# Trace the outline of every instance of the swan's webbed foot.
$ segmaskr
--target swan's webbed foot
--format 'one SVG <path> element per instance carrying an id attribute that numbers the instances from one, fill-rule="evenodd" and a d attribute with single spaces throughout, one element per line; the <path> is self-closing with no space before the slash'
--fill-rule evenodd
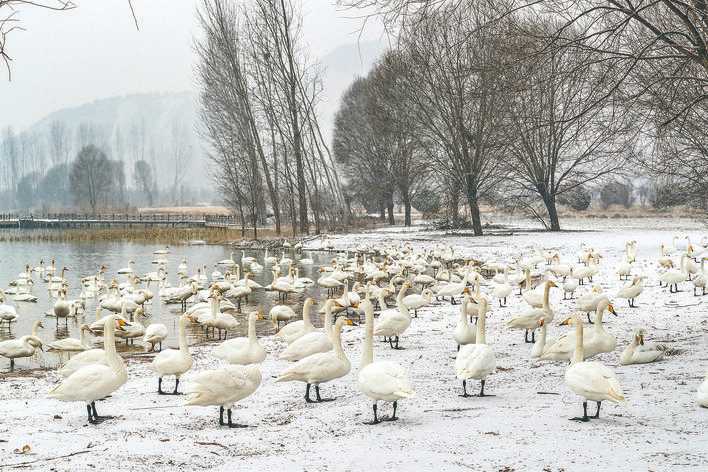
<path id="1" fill-rule="evenodd" d="M 99 416 L 96 409 L 95 402 L 93 402 L 89 405 L 87 405 L 87 409 L 89 413 L 89 423 L 94 424 L 99 424 L 109 419 L 113 419 L 115 416 Z"/>
<path id="2" fill-rule="evenodd" d="M 463 390 L 463 394 L 457 395 L 464 398 L 466 398 L 471 396 L 473 395 L 468 394 L 467 390 L 466 389 L 466 380 L 463 380 L 462 382 Z"/>
<path id="3" fill-rule="evenodd" d="M 227 426 L 230 428 L 248 428 L 249 426 L 247 425 L 235 423 L 232 422 L 232 410 L 228 408 L 227 413 Z"/>
<path id="4" fill-rule="evenodd" d="M 594 324 L 592 320 L 589 311 L 587 314 L 587 319 L 589 324 Z"/>
<path id="5" fill-rule="evenodd" d="M 392 345 L 391 344 L 392 349 L 399 350 L 404 350 L 405 348 L 399 346 L 399 336 L 395 336 L 395 347 Z"/>
<path id="6" fill-rule="evenodd" d="M 578 417 L 570 418 L 571 421 L 589 422 L 590 421 L 590 417 L 588 417 L 587 412 L 587 401 L 583 402 L 583 407 L 584 413 L 582 417 Z"/>
<path id="7" fill-rule="evenodd" d="M 333 401 L 336 399 L 334 398 L 321 398 L 320 394 L 319 385 L 315 385 L 316 401 L 317 402 L 328 402 Z"/>

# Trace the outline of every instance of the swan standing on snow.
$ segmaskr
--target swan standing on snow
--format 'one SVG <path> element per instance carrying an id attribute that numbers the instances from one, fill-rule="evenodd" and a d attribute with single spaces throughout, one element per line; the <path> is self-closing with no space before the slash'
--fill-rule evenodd
<path id="1" fill-rule="evenodd" d="M 411 323 L 411 318 L 408 310 L 403 301 L 404 293 L 410 286 L 410 282 L 405 282 L 402 286 L 397 297 L 397 308 L 392 310 L 381 312 L 374 334 L 377 336 L 383 336 L 387 338 L 392 349 L 404 349 L 399 347 L 399 337 L 407 330 Z M 394 345 L 394 337 L 395 339 L 395 348 Z"/>
<path id="2" fill-rule="evenodd" d="M 647 332 L 643 329 L 639 329 L 634 332 L 632 341 L 622 353 L 620 357 L 620 364 L 625 365 L 649 363 L 657 361 L 663 358 L 664 352 L 659 349 L 654 343 L 645 343 L 644 338 Z"/>
<path id="3" fill-rule="evenodd" d="M 373 406 L 374 420 L 368 424 L 377 424 L 383 421 L 396 421 L 397 402 L 402 399 L 415 397 L 415 393 L 409 382 L 407 371 L 397 363 L 389 361 L 373 361 L 374 311 L 373 304 L 367 299 L 362 302 L 366 321 L 364 346 L 358 379 L 358 385 L 361 392 L 374 401 Z M 390 417 L 379 419 L 377 415 L 377 401 L 393 402 L 393 412 Z"/>
<path id="4" fill-rule="evenodd" d="M 158 374 L 158 394 L 168 394 L 162 391 L 162 381 L 164 376 L 173 375 L 176 377 L 175 387 L 171 395 L 177 395 L 179 386 L 180 376 L 187 372 L 192 367 L 193 361 L 189 351 L 186 333 L 186 327 L 188 320 L 187 315 L 182 315 L 179 319 L 178 333 L 179 345 L 179 350 L 169 349 L 165 350 L 156 355 L 150 365 L 151 369 Z"/>
<path id="5" fill-rule="evenodd" d="M 466 384 L 467 380 L 474 379 L 481 381 L 481 389 L 478 397 L 490 396 L 484 392 L 486 377 L 495 370 L 496 366 L 495 354 L 492 348 L 486 344 L 485 332 L 486 314 L 488 303 L 485 297 L 481 297 L 478 317 L 476 337 L 476 343 L 463 346 L 458 353 L 455 363 L 455 370 L 457 378 L 462 381 L 463 391 L 462 397 L 467 397 L 472 396 L 467 393 Z"/>
<path id="6" fill-rule="evenodd" d="M 275 382 L 282 382 L 297 381 L 306 383 L 305 399 L 307 403 L 317 403 L 335 399 L 321 399 L 319 385 L 340 378 L 348 374 L 352 366 L 342 348 L 341 335 L 343 324 L 353 325 L 350 319 L 340 317 L 335 324 L 333 334 L 334 351 L 314 354 L 298 361 L 279 376 Z M 314 384 L 316 400 L 310 399 L 310 389 Z"/>
<path id="7" fill-rule="evenodd" d="M 571 391 L 584 398 L 583 405 L 584 412 L 582 417 L 573 418 L 573 420 L 586 422 L 593 418 L 598 418 L 602 401 L 606 400 L 618 403 L 624 400 L 621 387 L 613 370 L 598 362 L 592 361 L 584 361 L 583 322 L 581 317 L 577 316 L 572 322 L 576 328 L 575 336 L 576 344 L 574 356 L 571 364 L 565 372 L 565 382 Z M 587 400 L 597 402 L 597 410 L 595 416 L 587 417 Z"/>
<path id="8" fill-rule="evenodd" d="M 414 311 L 414 317 L 418 318 L 417 317 L 417 310 L 428 305 L 432 302 L 433 292 L 429 289 L 425 289 L 419 294 L 412 294 L 405 296 L 402 300 L 404 304 L 408 309 Z"/>
<path id="9" fill-rule="evenodd" d="M 68 377 L 60 384 L 49 392 L 48 396 L 62 401 L 72 402 L 81 401 L 86 403 L 89 423 L 95 424 L 112 417 L 99 417 L 96 411 L 95 401 L 105 398 L 113 393 L 127 381 L 127 372 L 126 365 L 116 351 L 114 333 L 117 325 L 119 330 L 123 329 L 124 321 L 113 316 L 109 316 L 104 325 L 104 348 L 107 365 L 101 364 L 94 364 L 85 366 L 76 371 Z"/>
<path id="10" fill-rule="evenodd" d="M 37 335 L 37 330 L 44 327 L 40 320 L 38 320 L 33 323 L 32 334 L 23 336 L 18 339 L 13 339 L 0 342 L 0 356 L 10 359 L 10 371 L 14 371 L 15 359 L 17 358 L 30 357 L 34 355 L 37 348 L 42 350 L 42 341 Z"/>
<path id="11" fill-rule="evenodd" d="M 325 313 L 323 331 L 314 331 L 304 335 L 293 342 L 280 354 L 279 358 L 283 360 L 293 361 L 297 361 L 313 354 L 327 352 L 333 350 L 332 337 L 332 331 L 333 315 L 332 310 L 335 304 L 334 300 L 329 299 L 325 303 L 324 309 Z"/>
<path id="12" fill-rule="evenodd" d="M 238 365 L 229 365 L 222 368 L 201 372 L 191 379 L 186 390 L 188 396 L 185 406 L 220 406 L 220 411 L 219 425 L 231 428 L 243 428 L 248 426 L 232 423 L 232 408 L 235 403 L 253 394 L 258 388 L 262 380 L 260 369 L 257 365 L 242 366 Z M 227 422 L 224 422 L 224 411 L 227 411 Z"/>
<path id="13" fill-rule="evenodd" d="M 635 302 L 635 298 L 641 294 L 643 290 L 643 282 L 644 276 L 635 276 L 630 284 L 624 287 L 617 292 L 617 297 L 627 299 L 629 307 L 634 308 L 636 307 Z"/>
<path id="14" fill-rule="evenodd" d="M 554 317 L 554 313 L 550 306 L 549 295 L 550 297 L 550 289 L 558 286 L 552 281 L 546 281 L 544 287 L 542 308 L 532 308 L 523 314 L 515 317 L 511 319 L 507 322 L 507 326 L 511 329 L 525 329 L 525 343 L 531 343 L 535 342 L 535 331 L 538 327 L 538 321 L 543 318 L 546 323 L 551 322 Z M 530 340 L 528 334 L 530 330 L 532 334 Z"/>
<path id="15" fill-rule="evenodd" d="M 469 295 L 465 294 L 464 301 L 461 306 L 459 319 L 456 327 L 453 336 L 457 344 L 457 350 L 460 350 L 461 346 L 475 343 L 476 335 L 475 329 L 470 325 L 470 321 L 466 311 L 466 307 L 469 300 Z"/>
<path id="16" fill-rule="evenodd" d="M 231 364 L 245 365 L 252 364 L 260 364 L 265 359 L 267 354 L 264 348 L 260 344 L 256 335 L 256 321 L 264 319 L 259 312 L 255 311 L 248 315 L 248 337 L 240 337 L 225 341 L 215 348 L 212 353 L 217 358 L 224 360 Z"/>
<path id="17" fill-rule="evenodd" d="M 167 326 L 161 323 L 152 323 L 145 328 L 143 337 L 143 341 L 146 345 L 145 348 L 146 352 L 154 350 L 155 346 L 159 344 L 160 351 L 162 351 L 162 342 L 166 339 L 168 335 L 168 331 Z M 147 346 L 148 343 L 151 346 Z"/>

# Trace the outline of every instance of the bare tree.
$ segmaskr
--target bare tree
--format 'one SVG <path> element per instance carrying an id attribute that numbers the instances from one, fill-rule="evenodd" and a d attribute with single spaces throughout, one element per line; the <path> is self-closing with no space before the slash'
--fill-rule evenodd
<path id="1" fill-rule="evenodd" d="M 479 202 L 505 178 L 506 166 L 503 155 L 506 139 L 502 127 L 508 102 L 508 92 L 503 71 L 503 59 L 499 53 L 506 38 L 503 29 L 485 28 L 496 12 L 474 2 L 468 2 L 448 10 L 444 8 L 413 23 L 404 33 L 401 46 L 409 56 L 411 64 L 407 85 L 421 132 L 430 143 L 438 143 L 443 153 L 429 152 L 429 157 L 443 157 L 434 164 L 439 172 L 458 181 L 464 192 L 470 211 L 474 233 L 479 236 L 483 233 Z"/>
<path id="2" fill-rule="evenodd" d="M 511 94 L 513 103 L 509 108 L 509 152 L 511 156 L 512 180 L 521 189 L 521 193 L 510 192 L 516 204 L 524 200 L 523 195 L 535 195 L 541 199 L 547 217 L 536 211 L 532 201 L 527 204 L 537 218 L 552 231 L 561 230 L 556 204 L 560 196 L 580 189 L 587 184 L 622 170 L 633 151 L 636 130 L 622 101 L 606 93 L 617 71 L 600 65 L 594 52 L 565 47 L 545 48 L 544 42 L 528 39 L 545 35 L 534 30 L 556 31 L 557 27 L 553 22 L 530 23 L 524 20 L 523 34 L 508 43 L 510 58 L 516 54 L 520 56 L 510 69 L 518 79 Z"/>

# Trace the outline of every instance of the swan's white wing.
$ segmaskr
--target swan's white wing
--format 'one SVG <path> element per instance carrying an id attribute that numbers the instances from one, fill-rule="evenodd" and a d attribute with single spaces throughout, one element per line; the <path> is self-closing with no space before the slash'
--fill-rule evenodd
<path id="1" fill-rule="evenodd" d="M 68 377 L 60 384 L 49 392 L 49 396 L 64 401 L 89 401 L 103 398 L 115 390 L 119 385 L 116 380 L 116 374 L 111 367 L 101 364 L 91 364 L 83 367 L 76 371 Z"/>
<path id="2" fill-rule="evenodd" d="M 573 365 L 568 368 L 565 375 L 566 382 L 571 389 L 576 393 L 589 399 L 597 401 L 604 400 L 609 400 L 617 402 L 623 400 L 622 390 L 616 377 L 613 370 L 597 362 L 581 362 Z"/>
<path id="3" fill-rule="evenodd" d="M 386 361 L 380 361 L 367 365 L 359 374 L 359 382 L 363 389 L 376 398 L 384 398 L 388 396 L 393 396 L 405 398 L 413 397 L 415 394 L 410 384 L 407 371 L 397 363 Z"/>

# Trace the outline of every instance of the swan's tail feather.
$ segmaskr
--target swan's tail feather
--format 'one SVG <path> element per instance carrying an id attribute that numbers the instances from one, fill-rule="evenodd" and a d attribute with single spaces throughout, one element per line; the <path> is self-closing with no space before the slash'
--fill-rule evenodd
<path id="1" fill-rule="evenodd" d="M 611 387 L 608 391 L 608 397 L 609 395 L 611 401 L 614 401 L 618 403 L 620 402 L 624 402 L 625 398 L 621 393 L 617 392 L 612 388 Z"/>

